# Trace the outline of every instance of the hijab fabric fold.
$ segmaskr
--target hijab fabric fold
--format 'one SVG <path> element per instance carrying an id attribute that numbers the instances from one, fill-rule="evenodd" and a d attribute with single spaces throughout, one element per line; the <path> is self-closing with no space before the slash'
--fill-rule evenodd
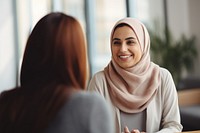
<path id="1" fill-rule="evenodd" d="M 121 111 L 129 113 L 135 113 L 143 111 L 154 97 L 160 84 L 160 79 L 159 66 L 150 61 L 150 38 L 148 32 L 146 28 L 139 20 L 132 18 L 125 18 L 123 19 L 118 21 L 115 25 L 111 33 L 111 41 L 116 26 L 122 23 L 128 24 L 133 30 L 135 33 L 139 42 L 143 55 L 142 53 L 142 57 L 140 60 L 137 64 L 130 68 L 124 69 L 119 66 L 115 61 L 113 57 L 112 59 L 108 65 L 104 70 L 104 71 L 108 85 L 109 92 L 111 99 L 115 106 L 119 108 Z"/>

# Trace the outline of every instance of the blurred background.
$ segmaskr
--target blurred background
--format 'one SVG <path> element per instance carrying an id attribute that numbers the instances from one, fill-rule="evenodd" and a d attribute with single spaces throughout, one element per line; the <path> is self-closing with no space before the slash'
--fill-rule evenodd
<path id="1" fill-rule="evenodd" d="M 126 17 L 134 17 L 140 19 L 146 25 L 150 32 L 152 47 L 151 51 L 153 60 L 160 65 L 169 69 L 173 76 L 178 89 L 200 86 L 200 73 L 199 69 L 200 63 L 200 58 L 198 54 L 200 51 L 200 19 L 199 15 L 200 11 L 200 0 L 0 0 L 0 81 L 0 92 L 14 87 L 19 85 L 19 79 L 20 67 L 26 42 L 29 35 L 32 29 L 40 18 L 52 11 L 60 11 L 73 16 L 80 21 L 86 35 L 88 44 L 88 49 L 90 68 L 90 76 L 91 76 L 98 71 L 103 70 L 110 60 L 111 56 L 109 38 L 111 30 L 117 20 Z"/>
<path id="2" fill-rule="evenodd" d="M 199 130 L 200 112 L 200 73 L 199 69 L 200 63 L 200 15 L 200 0 L 0 0 L 0 84 L 0 92 L 7 90 L 20 85 L 19 80 L 20 68 L 24 50 L 28 36 L 39 19 L 50 12 L 60 11 L 73 16 L 79 20 L 84 30 L 87 39 L 90 70 L 90 77 L 94 75 L 97 71 L 103 70 L 104 68 L 109 62 L 111 58 L 111 54 L 109 40 L 111 30 L 117 20 L 126 17 L 134 17 L 140 19 L 146 26 L 149 31 L 151 39 L 151 57 L 153 61 L 161 66 L 167 68 L 172 73 L 178 92 L 178 96 L 182 123 L 185 130 Z"/>

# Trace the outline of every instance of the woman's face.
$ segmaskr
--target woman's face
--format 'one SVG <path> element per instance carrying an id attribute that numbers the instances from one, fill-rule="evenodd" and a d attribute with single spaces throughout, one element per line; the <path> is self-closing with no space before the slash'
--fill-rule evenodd
<path id="1" fill-rule="evenodd" d="M 129 26 L 121 26 L 123 27 L 118 27 L 115 31 L 112 38 L 111 47 L 112 55 L 116 63 L 121 67 L 125 69 L 125 68 L 129 68 L 133 66 L 138 63 L 142 56 L 142 53 L 141 48 L 135 33 Z"/>

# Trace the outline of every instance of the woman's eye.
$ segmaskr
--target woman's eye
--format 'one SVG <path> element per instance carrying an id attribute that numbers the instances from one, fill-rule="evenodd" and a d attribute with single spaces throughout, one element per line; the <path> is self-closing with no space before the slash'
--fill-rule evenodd
<path id="1" fill-rule="evenodd" d="M 127 44 L 135 44 L 135 42 L 133 41 L 127 41 Z"/>
<path id="2" fill-rule="evenodd" d="M 122 44 L 118 41 L 114 41 L 113 44 L 115 45 L 117 45 Z"/>

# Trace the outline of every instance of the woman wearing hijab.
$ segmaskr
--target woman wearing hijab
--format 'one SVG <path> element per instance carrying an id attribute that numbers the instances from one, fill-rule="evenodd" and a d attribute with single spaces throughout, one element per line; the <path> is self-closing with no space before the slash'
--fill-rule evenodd
<path id="1" fill-rule="evenodd" d="M 103 98 L 97 93 L 91 93 L 84 91 L 87 85 L 88 74 L 87 51 L 85 38 L 80 23 L 73 17 L 59 12 L 57 13 L 51 13 L 41 18 L 34 28 L 28 39 L 23 59 L 20 78 L 21 82 L 21 86 L 11 90 L 3 92 L 0 96 L 0 133 L 114 133 L 113 127 L 114 123 L 112 120 L 111 113 L 108 106 Z"/>
<path id="2" fill-rule="evenodd" d="M 100 93 L 107 101 L 111 106 L 113 110 L 113 114 L 116 121 L 116 129 L 117 133 L 123 132 L 128 133 L 138 133 L 142 132 L 153 133 L 170 133 L 179 132 L 182 130 L 182 126 L 180 123 L 180 118 L 177 95 L 176 89 L 171 75 L 169 71 L 164 68 L 162 68 L 157 65 L 150 60 L 150 38 L 148 32 L 146 28 L 139 20 L 132 18 L 125 18 L 118 21 L 115 25 L 111 33 L 110 41 L 111 45 L 112 58 L 109 64 L 104 70 L 99 72 L 94 75 L 90 82 L 88 89 L 91 91 L 96 91 Z"/>

